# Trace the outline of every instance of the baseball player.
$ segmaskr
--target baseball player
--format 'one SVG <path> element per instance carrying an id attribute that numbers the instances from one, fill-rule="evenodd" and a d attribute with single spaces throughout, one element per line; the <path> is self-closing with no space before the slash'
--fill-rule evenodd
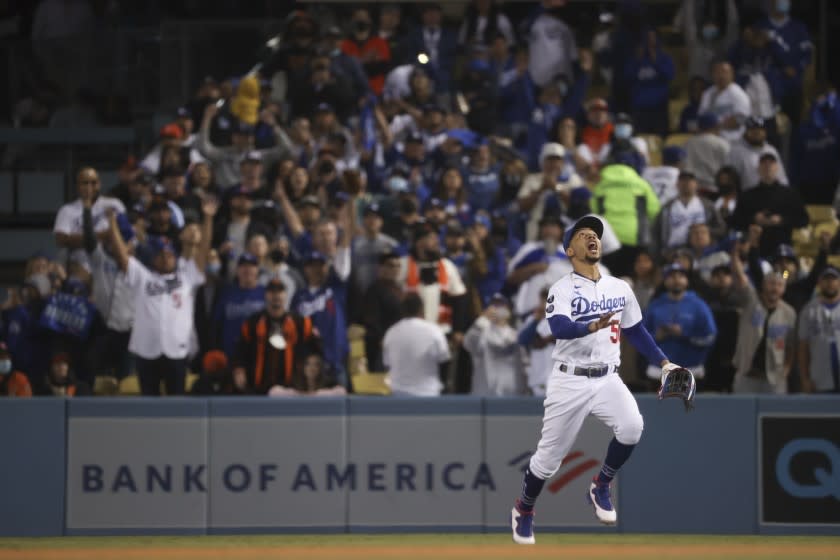
<path id="1" fill-rule="evenodd" d="M 601 237 L 604 225 L 596 216 L 584 216 L 565 232 L 563 242 L 573 270 L 551 286 L 546 302 L 546 318 L 556 342 L 552 357 L 554 362 L 547 386 L 541 439 L 525 473 L 521 495 L 511 512 L 512 539 L 518 544 L 534 544 L 534 504 L 545 482 L 555 474 L 569 451 L 586 417 L 591 413 L 612 428 L 614 435 L 601 470 L 591 483 L 587 496 L 600 522 L 610 525 L 616 524 L 617 514 L 610 497 L 610 483 L 641 437 L 643 422 L 636 401 L 617 373 L 620 361 L 619 338 L 622 332 L 650 362 L 662 366 L 663 374 L 679 367 L 667 359 L 642 324 L 642 312 L 630 286 L 622 280 L 601 274 L 598 265 L 601 255 Z"/>

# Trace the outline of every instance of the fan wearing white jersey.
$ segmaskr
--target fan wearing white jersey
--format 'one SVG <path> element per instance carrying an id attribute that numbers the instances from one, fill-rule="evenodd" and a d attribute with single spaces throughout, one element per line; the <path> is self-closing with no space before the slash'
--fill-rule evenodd
<path id="1" fill-rule="evenodd" d="M 660 364 L 663 374 L 678 367 L 667 359 L 643 325 L 640 307 L 630 286 L 622 280 L 601 274 L 599 267 L 603 222 L 595 216 L 584 216 L 564 233 L 564 248 L 574 269 L 550 287 L 546 303 L 546 318 L 556 341 L 552 356 L 554 364 L 548 381 L 541 439 L 525 473 L 521 495 L 511 513 L 513 540 L 521 545 L 535 543 L 533 526 L 534 504 L 545 482 L 555 474 L 571 448 L 586 417 L 591 413 L 612 429 L 614 434 L 601 470 L 591 483 L 587 496 L 600 522 L 611 525 L 616 523 L 617 515 L 610 498 L 610 483 L 641 437 L 643 422 L 636 401 L 617 373 L 620 361 L 619 338 L 621 333 L 653 364 Z"/>
<path id="2" fill-rule="evenodd" d="M 205 281 L 204 273 L 211 244 L 213 217 L 219 208 L 216 199 L 207 199 L 202 204 L 203 219 L 200 239 L 197 247 L 184 246 L 184 250 L 192 253 L 191 258 L 178 257 L 172 242 L 165 238 L 156 238 L 149 242 L 153 250 L 152 269 L 148 269 L 138 260 L 129 254 L 119 232 L 114 214 L 109 212 L 111 241 L 116 249 L 116 259 L 129 287 L 133 290 L 135 299 L 135 317 L 128 348 L 136 357 L 141 391 L 143 395 L 159 395 L 161 381 L 165 383 L 167 395 L 184 394 L 188 350 L 193 327 L 194 302 L 195 292 Z"/>

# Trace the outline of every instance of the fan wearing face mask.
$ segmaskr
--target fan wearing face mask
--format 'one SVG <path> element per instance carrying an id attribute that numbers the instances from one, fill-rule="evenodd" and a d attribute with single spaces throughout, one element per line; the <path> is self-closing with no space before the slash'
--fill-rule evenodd
<path id="1" fill-rule="evenodd" d="M 310 318 L 304 317 L 293 311 L 287 311 L 287 299 L 286 286 L 277 278 L 270 280 L 265 289 L 265 309 L 250 316 L 241 324 L 240 335 L 232 360 L 234 392 L 250 394 L 267 394 L 272 387 L 293 387 L 296 368 L 311 354 L 320 354 L 321 348 L 320 337 Z"/>

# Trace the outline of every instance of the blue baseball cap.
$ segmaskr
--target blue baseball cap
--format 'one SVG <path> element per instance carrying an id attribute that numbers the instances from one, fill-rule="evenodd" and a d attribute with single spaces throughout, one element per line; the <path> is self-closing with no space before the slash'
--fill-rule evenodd
<path id="1" fill-rule="evenodd" d="M 834 266 L 828 265 L 820 272 L 819 279 L 827 276 L 831 276 L 835 277 L 840 278 L 840 270 Z"/>
<path id="2" fill-rule="evenodd" d="M 663 278 L 664 278 L 671 274 L 676 272 L 680 272 L 687 275 L 687 271 L 684 266 L 678 262 L 673 263 L 668 265 L 663 269 Z"/>
<path id="3" fill-rule="evenodd" d="M 795 260 L 798 258 L 792 246 L 788 244 L 782 244 L 778 246 L 775 255 L 775 259 L 783 258 L 787 258 Z"/>
<path id="4" fill-rule="evenodd" d="M 564 249 L 568 249 L 571 239 L 578 230 L 586 228 L 592 229 L 600 240 L 604 230 L 604 225 L 601 219 L 591 215 L 589 216 L 585 216 L 576 221 L 564 234 L 563 241 Z"/>
<path id="5" fill-rule="evenodd" d="M 662 151 L 662 160 L 665 165 L 675 165 L 683 161 L 686 156 L 685 150 L 679 146 L 667 146 Z"/>
<path id="6" fill-rule="evenodd" d="M 237 261 L 237 266 L 244 265 L 249 265 L 258 266 L 258 259 L 252 254 L 247 252 L 240 255 Z"/>
<path id="7" fill-rule="evenodd" d="M 303 260 L 304 264 L 315 262 L 321 262 L 323 263 L 328 262 L 326 256 L 319 252 L 314 250 L 307 253 Z"/>
<path id="8" fill-rule="evenodd" d="M 148 246 L 154 256 L 164 251 L 167 251 L 177 255 L 177 252 L 174 245 L 170 239 L 164 236 L 155 236 L 149 238 Z"/>
<path id="9" fill-rule="evenodd" d="M 489 230 L 492 229 L 491 219 L 485 214 L 477 214 L 474 219 L 474 223 L 482 225 Z"/>

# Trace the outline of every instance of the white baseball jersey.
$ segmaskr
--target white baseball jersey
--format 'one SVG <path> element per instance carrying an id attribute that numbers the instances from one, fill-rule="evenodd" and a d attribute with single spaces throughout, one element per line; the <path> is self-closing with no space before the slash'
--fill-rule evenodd
<path id="1" fill-rule="evenodd" d="M 702 95 L 699 111 L 700 115 L 708 112 L 714 113 L 721 121 L 735 115 L 743 122 L 751 113 L 751 103 L 749 97 L 738 84 L 733 82 L 722 91 L 718 91 L 716 86 L 709 87 Z M 730 142 L 738 140 L 744 134 L 744 126 L 740 125 L 737 129 L 722 129 L 718 135 Z"/>
<path id="2" fill-rule="evenodd" d="M 647 166 L 644 170 L 642 177 L 651 185 L 662 205 L 667 203 L 676 198 L 678 194 L 676 185 L 680 171 L 678 168 L 669 166 Z"/>
<path id="3" fill-rule="evenodd" d="M 621 328 L 630 328 L 642 320 L 642 312 L 631 287 L 624 281 L 615 277 L 602 275 L 596 282 L 573 272 L 558 280 L 550 289 L 546 304 L 546 320 L 560 314 L 575 322 L 588 323 L 607 313 L 616 312 L 612 319 L 620 321 Z M 556 341 L 552 357 L 555 361 L 574 366 L 583 366 L 618 365 L 620 361 L 620 334 L 619 325 L 612 328 L 604 328 L 580 338 Z"/>
<path id="4" fill-rule="evenodd" d="M 135 313 L 134 324 L 129 343 L 129 350 L 144 359 L 154 359 L 163 355 L 172 359 L 182 359 L 188 355 L 191 334 L 193 330 L 194 297 L 197 287 L 206 282 L 202 272 L 198 270 L 194 261 L 179 258 L 176 271 L 170 274 L 159 274 L 149 270 L 136 259 L 131 256 L 126 274 L 127 281 L 134 291 L 135 297 Z"/>
<path id="5" fill-rule="evenodd" d="M 84 208 L 80 198 L 63 205 L 57 213 L 54 225 L 53 232 L 70 235 L 83 233 L 83 214 Z M 106 231 L 109 227 L 106 212 L 110 207 L 119 213 L 125 213 L 125 207 L 119 199 L 100 195 L 96 199 L 91 208 L 91 214 L 94 231 L 98 233 Z M 72 259 L 88 266 L 90 265 L 86 252 L 82 249 L 76 249 L 68 255 Z"/>
<path id="6" fill-rule="evenodd" d="M 106 254 L 100 244 L 90 256 L 93 279 L 93 300 L 107 326 L 115 331 L 126 332 L 131 329 L 134 321 L 135 294 L 128 282 L 127 275 L 122 274 L 116 262 Z"/>

